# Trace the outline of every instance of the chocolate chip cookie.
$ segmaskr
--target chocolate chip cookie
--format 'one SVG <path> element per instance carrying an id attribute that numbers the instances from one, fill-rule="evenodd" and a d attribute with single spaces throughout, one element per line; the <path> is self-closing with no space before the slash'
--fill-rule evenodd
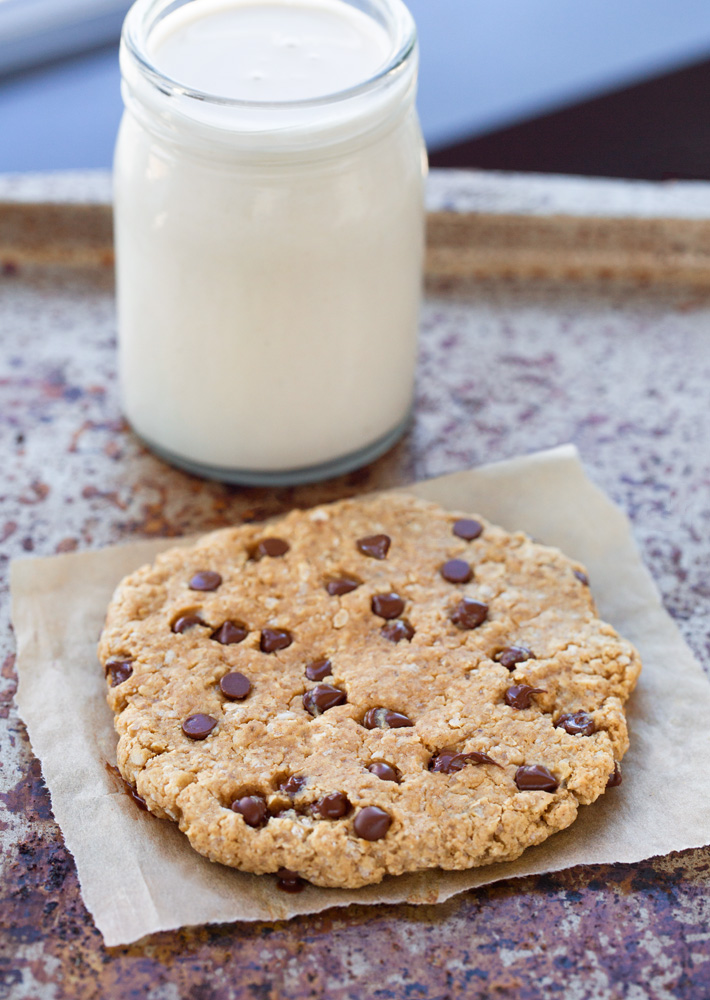
<path id="1" fill-rule="evenodd" d="M 461 869 L 514 858 L 575 820 L 580 804 L 589 804 L 620 779 L 618 763 L 629 745 L 623 708 L 641 668 L 636 650 L 598 617 L 584 569 L 558 551 L 485 522 L 397 492 L 293 513 L 277 522 L 212 532 L 192 546 L 172 549 L 122 581 L 112 600 L 99 649 L 119 737 L 117 766 L 151 813 L 176 821 L 197 851 L 218 862 L 255 873 L 280 872 L 285 887 L 297 887 L 297 875 L 320 886 L 358 887 L 395 874 L 434 867 Z"/>

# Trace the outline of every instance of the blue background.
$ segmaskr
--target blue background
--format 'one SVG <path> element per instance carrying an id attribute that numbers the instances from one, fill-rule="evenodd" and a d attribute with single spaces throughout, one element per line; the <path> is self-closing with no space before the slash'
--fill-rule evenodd
<path id="1" fill-rule="evenodd" d="M 710 55 L 710 3 L 706 0 L 410 0 L 409 5 L 419 25 L 422 55 L 419 107 L 426 139 L 432 149 L 512 123 Z M 110 166 L 115 135 L 121 111 L 116 45 L 35 70 L 0 80 L 0 172 L 8 172 Z"/>

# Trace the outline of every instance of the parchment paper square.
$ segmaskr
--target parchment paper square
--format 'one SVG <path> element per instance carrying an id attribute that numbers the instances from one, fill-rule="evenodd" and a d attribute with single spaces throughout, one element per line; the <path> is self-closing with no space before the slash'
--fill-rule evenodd
<path id="1" fill-rule="evenodd" d="M 298 896 L 277 891 L 273 877 L 244 874 L 210 862 L 194 852 L 176 826 L 139 811 L 106 766 L 115 761 L 116 737 L 95 650 L 106 607 L 119 580 L 177 540 L 140 541 L 102 550 L 13 562 L 11 577 L 14 627 L 17 635 L 19 684 L 17 703 L 50 790 L 54 813 L 76 862 L 84 900 L 108 946 L 124 944 L 148 934 L 191 924 L 284 918 L 352 903 L 435 903 L 476 886 L 504 878 L 553 871 L 579 864 L 627 862 L 710 843 L 710 797 L 706 788 L 710 764 L 710 727 L 687 726 L 687 717 L 710 718 L 710 684 L 660 602 L 659 594 L 637 551 L 627 519 L 586 476 L 573 446 L 565 447 L 417 484 L 410 491 L 450 508 L 479 513 L 509 529 L 522 529 L 586 564 L 600 614 L 638 647 L 645 667 L 629 706 L 631 748 L 623 763 L 624 782 L 592 806 L 582 808 L 575 824 L 511 863 L 458 872 L 433 871 L 387 879 L 380 884 L 356 890 L 308 888 Z"/>

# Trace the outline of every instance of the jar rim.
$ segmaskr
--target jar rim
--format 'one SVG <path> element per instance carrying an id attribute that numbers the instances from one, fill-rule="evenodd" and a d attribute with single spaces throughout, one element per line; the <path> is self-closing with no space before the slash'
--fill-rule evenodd
<path id="1" fill-rule="evenodd" d="M 394 52 L 376 73 L 356 85 L 312 98 L 278 101 L 253 100 L 227 97 L 187 86 L 159 69 L 148 54 L 148 43 L 151 31 L 161 18 L 166 16 L 178 6 L 174 0 L 135 0 L 124 21 L 121 40 L 123 46 L 154 86 L 167 95 L 174 94 L 207 104 L 250 110 L 294 110 L 332 106 L 366 94 L 396 75 L 417 49 L 417 31 L 414 19 L 402 0 L 378 0 L 394 17 L 398 35 Z"/>

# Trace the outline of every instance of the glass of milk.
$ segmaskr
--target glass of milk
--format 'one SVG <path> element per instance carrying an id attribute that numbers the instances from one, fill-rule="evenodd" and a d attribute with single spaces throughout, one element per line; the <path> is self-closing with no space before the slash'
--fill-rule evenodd
<path id="1" fill-rule="evenodd" d="M 412 403 L 424 238 L 423 192 L 426 158 L 414 104 L 418 58 L 414 22 L 401 0 L 137 0 L 126 18 L 121 45 L 124 113 L 114 162 L 120 381 L 124 411 L 137 434 L 167 461 L 203 476 L 244 484 L 287 484 L 325 478 L 367 463 L 388 449 L 406 428 Z"/>

